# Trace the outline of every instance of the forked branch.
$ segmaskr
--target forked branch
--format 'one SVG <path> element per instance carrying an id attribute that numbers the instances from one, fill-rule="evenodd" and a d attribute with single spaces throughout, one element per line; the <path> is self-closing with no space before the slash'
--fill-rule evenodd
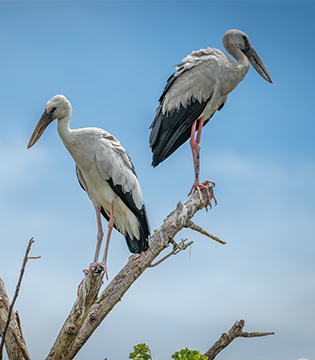
<path id="1" fill-rule="evenodd" d="M 170 241 L 170 244 L 171 242 L 173 246 L 173 250 L 168 254 L 158 261 L 153 264 L 150 265 L 151 269 L 152 268 L 160 264 L 172 255 L 175 255 L 179 253 L 180 251 L 185 250 L 186 250 L 187 247 L 193 244 L 193 241 L 191 241 L 187 243 L 185 242 L 189 239 L 182 239 L 180 243 L 178 244 L 173 240 Z"/>
<path id="2" fill-rule="evenodd" d="M 99 325 L 113 308 L 118 303 L 129 288 L 147 268 L 157 265 L 171 256 L 187 248 L 194 241 L 186 242 L 188 239 L 182 240 L 178 245 L 174 240 L 175 235 L 183 228 L 188 227 L 205 235 L 222 244 L 226 243 L 195 224 L 191 220 L 195 213 L 208 205 L 208 197 L 203 190 L 201 201 L 197 193 L 193 195 L 183 203 L 179 202 L 176 209 L 165 219 L 162 226 L 155 231 L 149 242 L 149 249 L 141 254 L 131 255 L 126 265 L 108 285 L 98 297 L 104 274 L 103 268 L 98 266 L 93 267 L 82 283 L 79 294 L 46 360 L 72 360 Z M 5 342 L 9 359 L 30 359 L 22 333 L 18 315 L 14 315 L 12 310 L 19 291 L 27 260 L 35 257 L 28 257 L 33 240 L 31 239 L 24 259 L 20 277 L 11 306 L 5 291 L 4 284 L 0 278 L 0 327 L 2 338 L 1 344 Z M 253 337 L 270 335 L 272 332 L 243 332 L 244 320 L 240 320 L 234 324 L 228 332 L 223 334 L 219 340 L 204 354 L 211 360 L 237 337 Z M 153 261 L 169 244 L 173 244 L 173 250 L 167 255 L 152 266 Z M 209 186 L 210 194 L 213 198 L 213 188 Z"/>
<path id="3" fill-rule="evenodd" d="M 246 338 L 255 337 L 259 337 L 263 336 L 272 335 L 275 333 L 273 332 L 247 332 L 243 331 L 243 328 L 245 324 L 245 320 L 239 320 L 241 321 L 236 321 L 229 331 L 227 333 L 223 333 L 220 338 L 203 356 L 207 356 L 209 360 L 213 360 L 218 354 L 220 352 L 226 347 L 235 339 L 238 337 L 248 337 Z"/>
<path id="4" fill-rule="evenodd" d="M 81 319 L 81 316 L 73 316 L 76 311 L 74 306 L 69 316 L 59 334 L 46 360 L 50 360 L 73 359 L 95 330 L 116 304 L 118 303 L 129 288 L 144 271 L 151 265 L 153 261 L 170 243 L 178 232 L 187 225 L 196 212 L 209 205 L 207 196 L 205 191 L 202 191 L 202 200 L 197 193 L 190 197 L 183 203 L 178 203 L 177 207 L 164 221 L 162 226 L 155 231 L 149 241 L 149 249 L 144 253 L 130 256 L 128 263 L 124 267 L 109 284 L 90 308 L 84 315 L 84 322 L 80 321 L 74 322 L 73 331 L 70 335 L 66 328 L 71 320 L 75 318 Z M 209 191 L 212 198 L 213 196 L 213 188 L 209 185 Z M 86 284 L 84 280 L 82 287 Z"/>

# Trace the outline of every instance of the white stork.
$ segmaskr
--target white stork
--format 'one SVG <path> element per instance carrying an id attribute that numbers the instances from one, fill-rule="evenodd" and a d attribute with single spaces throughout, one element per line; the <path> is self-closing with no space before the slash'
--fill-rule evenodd
<path id="1" fill-rule="evenodd" d="M 103 235 L 100 213 L 108 220 L 108 231 L 106 245 L 103 259 L 100 264 L 104 267 L 106 276 L 108 278 L 106 262 L 109 242 L 113 226 L 125 237 L 129 250 L 133 253 L 140 253 L 148 249 L 148 237 L 150 232 L 145 208 L 139 183 L 132 163 L 128 155 L 117 139 L 109 133 L 99 128 L 85 128 L 72 130 L 69 126 L 72 110 L 70 102 L 62 95 L 56 95 L 46 103 L 45 110 L 34 131 L 29 141 L 28 148 L 34 145 L 39 139 L 47 127 L 54 119 L 58 120 L 57 127 L 59 135 L 76 164 L 76 172 L 81 187 L 86 191 L 96 210 L 98 232 L 94 263 L 90 268 L 97 263 Z"/>
<path id="2" fill-rule="evenodd" d="M 190 137 L 190 144 L 193 157 L 195 176 L 195 180 L 190 193 L 197 191 L 201 198 L 200 189 L 206 189 L 210 204 L 210 196 L 205 183 L 214 183 L 208 180 L 200 184 L 199 179 L 199 162 L 200 140 L 202 129 L 217 110 L 221 110 L 227 100 L 229 93 L 242 81 L 249 69 L 249 61 L 260 75 L 271 84 L 271 78 L 262 61 L 250 43 L 248 36 L 243 32 L 236 30 L 228 30 L 223 37 L 223 44 L 227 52 L 235 58 L 237 62 L 231 59 L 220 50 L 208 48 L 193 52 L 182 60 L 181 64 L 176 66 L 176 72 L 169 79 L 159 100 L 160 104 L 156 111 L 155 117 L 150 127 L 151 131 L 149 140 L 153 155 L 152 167 L 156 166 L 168 157 Z M 198 133 L 195 139 L 196 130 Z"/>

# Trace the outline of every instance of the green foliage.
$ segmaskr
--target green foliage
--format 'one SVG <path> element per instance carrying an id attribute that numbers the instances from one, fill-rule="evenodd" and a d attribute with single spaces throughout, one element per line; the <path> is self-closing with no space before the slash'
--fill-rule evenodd
<path id="1" fill-rule="evenodd" d="M 206 360 L 209 358 L 206 356 L 201 356 L 201 354 L 196 350 L 190 350 L 187 348 L 185 348 L 178 352 L 175 352 L 171 357 L 176 360 L 196 360 L 200 359 L 202 360 Z"/>
<path id="2" fill-rule="evenodd" d="M 144 344 L 139 344 L 135 346 L 134 347 L 134 352 L 130 353 L 129 356 L 130 359 L 148 360 L 152 360 L 150 349 L 147 345 L 143 343 Z"/>
<path id="3" fill-rule="evenodd" d="M 176 360 L 206 360 L 209 358 L 206 356 L 201 356 L 201 354 L 196 350 L 190 350 L 186 348 L 178 352 L 175 352 L 171 357 Z M 143 344 L 139 344 L 135 346 L 134 347 L 134 352 L 130 353 L 129 356 L 130 359 L 147 360 L 152 360 L 150 349 L 144 342 Z"/>

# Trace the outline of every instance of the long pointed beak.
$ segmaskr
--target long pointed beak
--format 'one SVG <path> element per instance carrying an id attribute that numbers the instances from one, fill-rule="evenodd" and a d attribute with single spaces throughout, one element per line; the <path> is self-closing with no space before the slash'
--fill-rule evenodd
<path id="1" fill-rule="evenodd" d="M 45 130 L 52 121 L 54 120 L 54 116 L 53 112 L 51 112 L 47 113 L 46 110 L 45 110 L 34 130 L 32 135 L 30 139 L 27 147 L 28 149 L 34 145 L 39 139 L 44 132 Z"/>
<path id="2" fill-rule="evenodd" d="M 257 72 L 267 81 L 271 83 L 273 83 L 270 75 L 264 64 L 255 50 L 251 45 L 250 47 L 245 53 L 251 63 Z"/>

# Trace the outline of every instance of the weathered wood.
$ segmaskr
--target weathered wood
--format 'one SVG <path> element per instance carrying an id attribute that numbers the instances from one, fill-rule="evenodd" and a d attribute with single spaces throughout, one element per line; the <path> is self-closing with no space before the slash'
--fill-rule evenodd
<path id="1" fill-rule="evenodd" d="M 46 360 L 54 360 L 73 359 L 92 334 L 112 309 L 121 299 L 126 292 L 139 276 L 150 266 L 152 262 L 165 248 L 169 246 L 169 243 L 182 228 L 190 226 L 189 222 L 196 212 L 209 205 L 207 196 L 205 191 L 202 191 L 202 197 L 200 201 L 198 193 L 194 194 L 183 203 L 179 202 L 176 209 L 165 219 L 162 226 L 155 231 L 149 241 L 149 249 L 143 253 L 130 256 L 129 261 L 124 267 L 108 285 L 86 314 L 86 316 L 81 328 L 77 326 L 75 334 L 70 334 L 67 330 L 69 319 L 72 315 L 73 309 L 59 334 Z M 211 198 L 213 198 L 213 188 L 209 186 Z M 85 285 L 86 278 L 82 286 Z"/>
<path id="2" fill-rule="evenodd" d="M 15 359 L 30 359 L 20 325 L 20 320 L 18 316 L 13 313 L 13 308 L 17 298 L 18 297 L 21 284 L 24 274 L 26 265 L 29 259 L 37 259 L 41 256 L 34 257 L 30 257 L 29 254 L 31 250 L 31 247 L 34 242 L 33 238 L 31 238 L 28 244 L 21 268 L 20 274 L 11 305 L 5 290 L 4 284 L 1 278 L 0 301 L 0 308 L 2 304 L 2 306 L 0 326 L 2 339 L 0 345 L 0 360 L 2 360 L 3 354 L 3 349 L 4 345 L 5 345 L 10 360 Z M 7 335 L 9 332 L 8 338 L 7 340 Z"/>
<path id="3" fill-rule="evenodd" d="M 9 325 L 6 334 L 4 343 L 8 356 L 9 360 L 21 360 L 30 359 L 27 349 L 25 341 L 21 332 L 17 318 L 15 314 L 11 313 Z M 0 277 L 0 329 L 2 334 L 7 322 L 10 306 L 10 301 L 6 292 L 5 286 L 3 281 Z"/>
<path id="4" fill-rule="evenodd" d="M 224 245 L 227 243 L 216 236 L 210 233 L 199 226 L 195 224 L 194 224 L 191 220 L 187 222 L 187 227 L 189 227 L 191 229 L 201 233 L 202 234 Z"/>
<path id="5" fill-rule="evenodd" d="M 216 343 L 202 356 L 207 356 L 208 360 L 212 360 L 226 347 L 235 339 L 238 337 L 259 337 L 263 336 L 272 335 L 275 333 L 271 332 L 244 332 L 243 330 L 245 323 L 244 319 L 239 321 L 236 321 L 228 332 L 221 335 L 220 339 L 216 341 Z"/>
<path id="6" fill-rule="evenodd" d="M 179 202 L 176 209 L 165 219 L 162 226 L 155 231 L 149 241 L 149 249 L 144 253 L 130 256 L 129 261 L 98 297 L 99 290 L 102 284 L 104 273 L 103 267 L 98 265 L 92 268 L 89 273 L 84 279 L 78 296 L 46 360 L 69 360 L 73 359 L 89 338 L 138 277 L 150 266 L 155 258 L 171 243 L 174 247 L 172 252 L 154 265 L 156 265 L 170 256 L 186 248 L 192 242 L 186 243 L 187 239 L 178 244 L 173 240 L 176 234 L 184 227 L 188 227 L 224 244 L 225 242 L 190 221 L 196 212 L 209 205 L 207 194 L 202 190 L 202 198 L 196 193 L 183 203 Z M 10 360 L 30 360 L 23 336 L 18 314 L 11 313 L 11 321 L 7 322 L 11 306 L 2 280 L 0 277 L 0 330 L 2 334 L 7 323 L 7 334 L 5 338 L 5 345 Z M 243 332 L 244 320 L 240 320 L 235 323 L 228 332 L 223 334 L 220 338 L 204 355 L 211 360 L 237 337 L 255 337 L 275 334 L 271 332 Z M 213 188 L 209 186 L 210 195 L 213 199 Z M 30 258 L 27 252 L 24 260 Z M 16 297 L 18 292 L 20 280 L 16 290 Z M 26 267 L 24 263 L 22 270 Z"/>
<path id="7" fill-rule="evenodd" d="M 98 265 L 93 267 L 85 278 L 80 288 L 79 294 L 71 310 L 69 315 L 64 324 L 47 358 L 48 359 L 65 359 L 65 355 L 69 353 L 78 334 L 91 307 L 97 299 L 98 293 L 101 286 L 104 274 L 104 268 Z"/>

